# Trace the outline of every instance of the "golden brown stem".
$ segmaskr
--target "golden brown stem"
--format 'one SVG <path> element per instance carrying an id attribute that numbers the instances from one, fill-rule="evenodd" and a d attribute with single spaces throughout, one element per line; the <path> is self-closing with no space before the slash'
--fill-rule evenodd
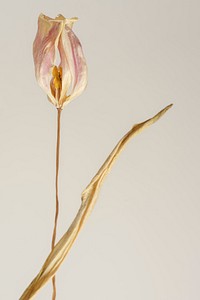
<path id="1" fill-rule="evenodd" d="M 56 209 L 55 214 L 54 227 L 53 231 L 51 248 L 53 251 L 53 249 L 55 245 L 56 238 L 57 226 L 59 210 L 59 203 L 58 186 L 59 168 L 60 149 L 60 121 L 62 108 L 58 108 L 57 111 L 57 136 L 56 155 L 56 177 L 55 181 L 56 193 Z M 53 292 L 52 296 L 52 300 L 55 300 L 56 298 L 56 279 L 54 275 L 52 278 Z"/>

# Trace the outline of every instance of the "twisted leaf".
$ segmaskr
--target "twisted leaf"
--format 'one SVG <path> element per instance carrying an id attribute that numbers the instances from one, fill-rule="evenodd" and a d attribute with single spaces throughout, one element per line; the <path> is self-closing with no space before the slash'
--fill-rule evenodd
<path id="1" fill-rule="evenodd" d="M 24 300 L 32 299 L 35 295 L 45 284 L 50 279 L 54 276 L 60 265 L 61 265 L 73 244 L 78 234 L 81 229 L 94 206 L 102 183 L 112 166 L 116 159 L 127 143 L 130 139 L 140 133 L 140 132 L 154 123 L 167 112 L 167 110 L 171 108 L 172 104 L 162 110 L 152 118 L 139 124 L 134 125 L 130 131 L 121 139 L 111 153 L 97 173 L 83 192 L 82 195 L 82 200 L 80 208 L 76 216 L 71 225 L 67 231 L 59 241 L 54 248 L 50 253 L 40 271 L 27 288 L 19 299 Z"/>

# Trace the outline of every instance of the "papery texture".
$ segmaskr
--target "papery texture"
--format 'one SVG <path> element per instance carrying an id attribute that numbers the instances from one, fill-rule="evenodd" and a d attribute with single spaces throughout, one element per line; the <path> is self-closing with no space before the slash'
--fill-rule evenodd
<path id="1" fill-rule="evenodd" d="M 166 111 L 173 105 L 169 105 L 158 113 L 152 118 L 146 121 L 136 125 L 121 139 L 90 183 L 87 187 L 82 194 L 82 200 L 80 208 L 74 220 L 68 230 L 59 241 L 49 255 L 46 260 L 39 273 L 27 288 L 19 300 L 25 300 L 32 299 L 35 295 L 44 285 L 56 272 L 68 253 L 74 242 L 80 230 L 84 224 L 92 209 L 96 201 L 102 183 L 106 175 L 107 175 L 116 159 L 127 143 L 130 139 L 138 134 L 146 128 L 157 121 L 161 117 L 166 113 Z"/>
<path id="2" fill-rule="evenodd" d="M 78 19 L 76 18 L 67 19 L 60 15 L 54 19 L 53 19 L 41 14 L 38 20 L 38 30 L 33 45 L 33 54 L 36 78 L 39 84 L 47 95 L 49 100 L 58 108 L 63 108 L 64 105 L 82 93 L 87 84 L 87 67 L 81 44 L 79 40 L 72 30 L 73 23 Z M 52 75 L 54 66 L 55 66 L 61 69 L 60 76 L 61 85 L 58 92 L 56 88 L 53 83 L 54 76 Z"/>

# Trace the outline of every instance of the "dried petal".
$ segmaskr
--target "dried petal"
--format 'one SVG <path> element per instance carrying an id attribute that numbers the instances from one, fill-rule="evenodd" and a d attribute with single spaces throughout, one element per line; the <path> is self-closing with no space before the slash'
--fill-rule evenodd
<path id="1" fill-rule="evenodd" d="M 45 92 L 48 96 L 49 100 L 55 105 L 57 105 L 57 101 L 52 94 L 50 84 L 52 77 L 52 68 L 55 62 L 56 49 L 63 26 L 63 22 L 59 21 L 56 21 L 41 14 L 38 20 L 38 31 L 35 39 L 33 45 L 33 53 L 35 68 L 36 79 L 41 87 Z"/>
<path id="2" fill-rule="evenodd" d="M 63 88 L 61 94 L 61 101 L 67 103 L 82 93 L 85 88 L 87 84 L 87 68 L 85 59 L 81 45 L 79 40 L 68 25 L 66 24 L 64 29 L 62 32 L 59 42 L 58 48 L 60 53 L 61 61 L 61 65 L 63 72 Z"/>

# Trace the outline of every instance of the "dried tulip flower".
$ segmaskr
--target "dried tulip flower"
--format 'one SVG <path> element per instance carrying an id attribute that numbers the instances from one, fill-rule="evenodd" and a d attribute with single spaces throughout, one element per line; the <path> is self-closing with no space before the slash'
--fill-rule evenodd
<path id="1" fill-rule="evenodd" d="M 87 84 L 87 68 L 86 63 L 80 42 L 79 40 L 72 30 L 73 25 L 77 20 L 77 18 L 72 18 L 68 19 L 60 15 L 53 19 L 42 14 L 40 14 L 38 21 L 38 29 L 36 37 L 33 44 L 33 53 L 35 68 L 36 79 L 41 87 L 47 95 L 50 102 L 52 102 L 57 108 L 61 108 L 83 92 Z M 57 66 L 56 61 L 59 61 Z"/>
<path id="2" fill-rule="evenodd" d="M 56 162 L 56 208 L 55 219 L 51 250 L 40 271 L 25 290 L 19 300 L 28 300 L 33 299 L 38 291 L 52 278 L 53 288 L 52 300 L 56 300 L 56 294 L 55 275 L 57 271 L 67 255 L 78 235 L 87 218 L 91 212 L 95 204 L 102 184 L 106 176 L 111 169 L 115 161 L 128 142 L 129 140 L 160 119 L 172 106 L 172 104 L 167 106 L 153 117 L 143 122 L 134 125 L 122 138 L 117 144 L 104 163 L 83 192 L 81 198 L 81 204 L 76 216 L 68 229 L 56 244 L 56 231 L 59 207 L 58 196 L 58 181 L 59 159 L 60 135 L 60 115 L 64 105 L 80 94 L 85 89 L 87 82 L 87 68 L 85 60 L 79 40 L 72 31 L 72 27 L 77 18 L 67 19 L 60 15 L 54 19 L 48 17 L 40 14 L 38 24 L 38 30 L 33 47 L 33 51 L 36 77 L 38 82 L 47 94 L 48 98 L 56 107 L 58 112 L 57 133 Z M 56 57 L 57 53 L 60 60 L 56 65 Z"/>
<path id="3" fill-rule="evenodd" d="M 59 161 L 60 137 L 60 118 L 63 107 L 73 99 L 82 93 L 86 86 L 87 82 L 87 68 L 86 63 L 82 49 L 81 44 L 79 40 L 72 30 L 73 25 L 77 18 L 73 18 L 67 19 L 61 15 L 59 15 L 54 19 L 53 19 L 40 13 L 38 20 L 38 30 L 33 45 L 33 55 L 35 67 L 35 73 L 38 83 L 47 95 L 50 102 L 56 106 L 58 112 L 57 125 L 57 135 L 56 158 L 56 205 L 54 227 L 52 237 L 51 249 L 53 249 L 55 245 L 59 208 L 58 185 Z M 52 278 L 53 288 L 53 293 L 52 300 L 56 300 L 56 288 L 55 277 Z"/>

